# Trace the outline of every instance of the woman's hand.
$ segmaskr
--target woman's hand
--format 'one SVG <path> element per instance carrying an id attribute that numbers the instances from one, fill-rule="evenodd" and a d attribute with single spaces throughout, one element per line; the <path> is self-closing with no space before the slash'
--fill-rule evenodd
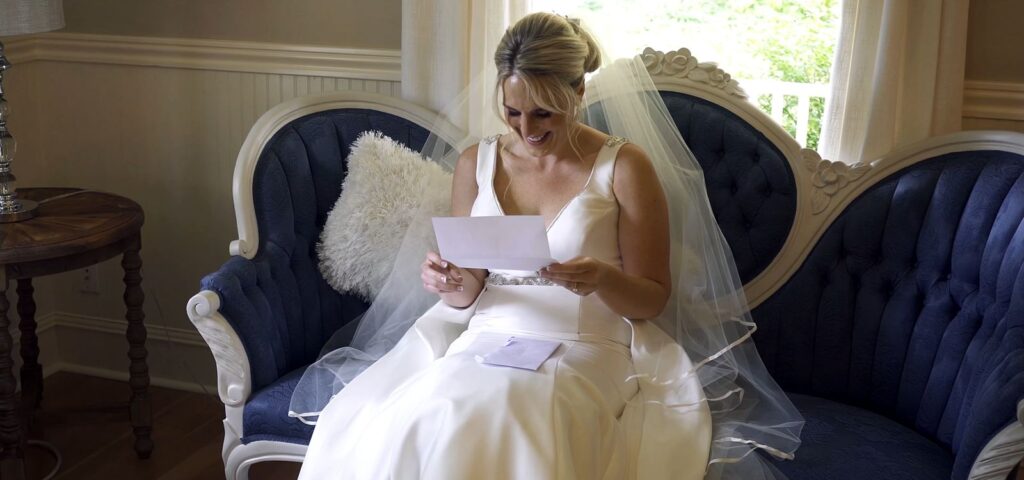
<path id="1" fill-rule="evenodd" d="M 564 263 L 555 263 L 541 269 L 540 274 L 542 278 L 546 278 L 560 285 L 581 296 L 589 295 L 597 291 L 605 284 L 605 280 L 613 267 L 603 262 L 590 257 L 577 257 Z"/>
<path id="2" fill-rule="evenodd" d="M 429 250 L 424 261 L 421 266 L 421 278 L 425 289 L 433 293 L 440 294 L 459 292 L 464 291 L 463 281 L 465 277 L 464 272 L 458 267 L 442 259 L 438 253 Z"/>

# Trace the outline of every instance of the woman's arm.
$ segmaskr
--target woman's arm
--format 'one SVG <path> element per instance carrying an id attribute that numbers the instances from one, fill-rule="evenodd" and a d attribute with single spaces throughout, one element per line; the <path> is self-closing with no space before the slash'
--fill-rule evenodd
<path id="1" fill-rule="evenodd" d="M 612 310 L 624 317 L 634 319 L 653 318 L 662 312 L 671 293 L 670 244 L 668 208 L 665 196 L 651 162 L 642 149 L 635 145 L 627 144 L 620 149 L 614 170 L 613 189 L 619 204 L 618 235 L 622 266 L 621 270 L 593 258 L 579 257 L 565 263 L 552 265 L 542 272 L 542 276 L 550 278 L 582 295 L 595 294 Z"/>
<path id="2" fill-rule="evenodd" d="M 425 260 L 421 267 L 421 277 L 425 289 L 438 294 L 445 303 L 454 307 L 463 308 L 472 304 L 482 290 L 487 271 L 480 269 L 464 269 L 448 263 L 435 252 L 428 252 Z M 479 145 L 475 145 L 463 151 L 457 162 L 454 174 L 452 189 L 451 212 L 452 216 L 469 216 L 478 191 L 476 180 L 476 159 Z"/>

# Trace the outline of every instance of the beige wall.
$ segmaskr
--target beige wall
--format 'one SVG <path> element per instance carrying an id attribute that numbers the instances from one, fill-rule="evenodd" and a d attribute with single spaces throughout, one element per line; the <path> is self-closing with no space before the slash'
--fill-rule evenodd
<path id="1" fill-rule="evenodd" d="M 968 38 L 965 75 L 966 83 L 963 124 L 963 130 L 1007 130 L 1024 132 L 1024 31 L 1021 27 L 1021 22 L 1024 18 L 1024 0 L 976 0 L 971 2 L 968 23 Z"/>
<path id="2" fill-rule="evenodd" d="M 16 64 L 7 77 L 7 97 L 14 111 L 10 124 L 20 144 L 15 169 L 21 185 L 64 185 L 100 189 L 130 196 L 146 209 L 143 250 L 147 321 L 154 337 L 169 329 L 194 332 L 183 311 L 186 300 L 197 291 L 199 279 L 228 259 L 227 243 L 236 237 L 230 183 L 236 155 L 249 126 L 267 109 L 294 96 L 334 90 L 355 90 L 397 95 L 399 85 L 393 81 L 265 72 L 225 71 L 214 65 L 186 68 L 88 61 L 43 60 L 20 64 L 16 45 L 10 51 Z M 133 36 L 266 42 L 283 44 L 399 50 L 400 0 L 203 0 L 65 0 L 68 32 Z M 1013 23 L 1024 17 L 1024 3 L 1019 0 L 975 0 L 971 6 L 967 69 L 968 80 L 1024 85 L 1024 31 Z M 120 265 L 114 260 L 100 266 L 100 294 L 79 293 L 76 272 L 37 281 L 40 316 L 60 311 L 87 318 L 116 319 L 123 315 Z M 965 116 L 964 129 L 989 128 L 1024 131 L 1024 121 Z M 154 364 L 170 364 L 181 349 L 153 347 Z M 82 345 L 75 358 L 89 358 L 92 345 Z M 205 362 L 204 372 L 208 374 L 213 362 Z"/>
<path id="3" fill-rule="evenodd" d="M 343 47 L 400 49 L 401 0 L 65 0 L 66 31 L 84 33 L 270 42 L 274 43 L 316 45 Z"/>
<path id="4" fill-rule="evenodd" d="M 200 279 L 228 259 L 228 243 L 237 237 L 231 191 L 234 162 L 247 132 L 259 116 L 278 103 L 298 96 L 334 91 L 361 91 L 397 96 L 400 0 L 200 0 L 65 0 L 67 28 L 61 33 L 6 41 L 13 67 L 5 79 L 5 94 L 12 108 L 10 126 L 20 146 L 14 166 L 21 186 L 71 186 L 107 191 L 133 198 L 146 210 L 142 255 L 151 370 L 157 383 L 190 387 L 213 384 L 213 359 L 184 312 L 187 300 L 198 291 Z M 57 333 L 58 340 L 42 346 L 51 368 L 62 363 L 87 367 L 85 373 L 125 372 L 127 368 L 123 332 L 122 270 L 117 259 L 98 265 L 100 293 L 80 292 L 78 271 L 36 280 L 37 318 Z M 272 43 L 282 49 L 248 49 L 247 42 Z M 168 38 L 149 43 L 138 37 Z M 205 40 L 231 40 L 208 45 Z M 312 60 L 300 55 L 314 51 Z"/>
<path id="5" fill-rule="evenodd" d="M 973 0 L 970 5 L 965 79 L 987 81 L 1024 83 L 1024 8 L 1024 0 Z"/>

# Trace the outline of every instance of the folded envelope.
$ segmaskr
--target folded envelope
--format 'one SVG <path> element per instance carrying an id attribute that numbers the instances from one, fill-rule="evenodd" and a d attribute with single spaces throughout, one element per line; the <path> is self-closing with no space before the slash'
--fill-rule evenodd
<path id="1" fill-rule="evenodd" d="M 459 267 L 509 270 L 536 271 L 555 262 L 551 257 L 543 216 L 516 215 L 512 216 L 438 217 L 432 219 L 441 257 Z"/>
<path id="2" fill-rule="evenodd" d="M 527 338 L 509 337 L 502 346 L 484 355 L 475 356 L 477 362 L 489 365 L 511 367 L 536 371 L 555 351 L 561 345 L 561 341 Z"/>

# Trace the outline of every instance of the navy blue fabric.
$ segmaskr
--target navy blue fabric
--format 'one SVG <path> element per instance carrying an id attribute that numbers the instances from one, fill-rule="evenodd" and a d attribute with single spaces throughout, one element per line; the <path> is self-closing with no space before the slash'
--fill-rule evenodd
<path id="1" fill-rule="evenodd" d="M 676 92 L 662 91 L 661 96 L 675 125 L 702 168 L 712 210 L 734 257 L 741 281 L 747 283 L 763 271 L 780 252 L 794 221 L 796 209 L 796 193 L 794 175 L 782 153 L 758 130 L 725 108 L 700 98 Z M 601 110 L 593 107 L 587 109 L 587 122 L 595 128 L 607 132 L 607 123 Z"/>
<path id="2" fill-rule="evenodd" d="M 816 395 L 876 411 L 932 439 L 955 455 L 953 478 L 965 478 L 983 444 L 1015 417 L 1016 403 L 1024 394 L 1024 157 L 1006 151 L 953 152 L 907 168 L 888 177 L 857 198 L 827 230 L 798 271 L 778 292 L 752 312 L 760 328 L 754 338 L 769 370 L 787 391 Z"/>
<path id="3" fill-rule="evenodd" d="M 314 427 L 288 417 L 288 412 L 291 396 L 306 367 L 301 367 L 283 376 L 250 396 L 243 412 L 243 426 L 242 443 L 247 444 L 254 441 L 275 441 L 307 445 L 311 437 Z"/>
<path id="4" fill-rule="evenodd" d="M 954 458 L 947 449 L 908 428 L 881 415 L 856 407 L 811 396 L 791 395 L 794 404 L 804 414 L 806 423 L 801 435 L 802 443 L 793 461 L 773 460 L 773 464 L 792 480 L 854 480 L 873 479 L 930 480 L 950 478 Z"/>
<path id="5" fill-rule="evenodd" d="M 796 193 L 794 176 L 786 159 L 773 143 L 748 123 L 724 108 L 700 98 L 675 92 L 661 92 L 662 97 L 675 124 L 703 170 L 710 204 L 720 227 L 733 254 L 741 281 L 747 283 L 766 268 L 781 250 L 794 221 L 796 209 Z"/>
<path id="6" fill-rule="evenodd" d="M 202 280 L 201 287 L 216 292 L 221 298 L 221 312 L 238 333 L 249 358 L 254 392 L 270 384 L 286 373 L 310 363 L 333 332 L 366 310 L 367 304 L 355 296 L 338 293 L 329 286 L 319 272 L 315 246 L 327 216 L 339 196 L 350 146 L 364 131 L 377 130 L 417 151 L 422 147 L 429 133 L 414 123 L 391 114 L 363 109 L 338 109 L 314 114 L 292 121 L 273 136 L 260 154 L 253 179 L 253 192 L 259 235 L 257 255 L 251 260 L 234 256 L 217 271 Z"/>

